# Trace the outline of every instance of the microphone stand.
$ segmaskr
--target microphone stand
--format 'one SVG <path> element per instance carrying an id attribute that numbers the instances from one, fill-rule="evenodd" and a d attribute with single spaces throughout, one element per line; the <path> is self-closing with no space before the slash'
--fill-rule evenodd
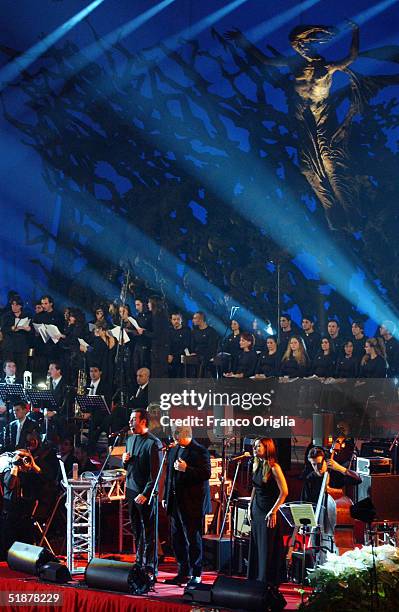
<path id="1" fill-rule="evenodd" d="M 115 356 L 115 364 L 119 369 L 118 376 L 119 374 L 119 388 L 114 395 L 113 398 L 117 395 L 119 390 L 121 407 L 125 409 L 126 399 L 126 393 L 125 360 L 125 352 L 126 348 L 123 340 L 124 336 L 124 326 L 125 328 L 124 320 L 121 312 L 120 314 L 119 321 L 120 329 L 117 348 Z M 120 294 L 122 305 L 126 305 L 127 293 L 130 276 L 130 270 L 126 269 L 126 276 Z"/>
<path id="2" fill-rule="evenodd" d="M 106 465 L 116 445 L 116 444 L 123 432 L 119 432 L 116 436 L 112 444 L 108 447 L 109 449 L 107 455 L 101 468 L 99 472 L 94 481 L 94 485 L 96 488 L 99 484 Z M 99 520 L 98 541 L 98 554 L 100 557 L 100 544 L 101 540 L 100 521 Z M 101 494 L 99 497 L 99 518 L 100 520 L 101 513 Z M 101 483 L 100 488 L 101 490 Z"/>
<path id="3" fill-rule="evenodd" d="M 159 483 L 163 470 L 164 465 L 168 454 L 169 454 L 170 449 L 174 447 L 169 445 L 162 451 L 163 453 L 162 460 L 160 464 L 153 488 L 148 502 L 149 507 L 153 501 L 154 505 L 154 535 L 153 562 L 154 580 L 158 575 L 158 556 L 157 552 L 158 544 L 159 518 L 158 504 L 159 502 Z"/>
<path id="4" fill-rule="evenodd" d="M 235 485 L 242 460 L 243 462 L 244 456 L 241 460 L 237 460 L 237 464 L 235 470 L 230 493 L 227 499 L 226 507 L 224 513 L 223 521 L 221 527 L 219 537 L 219 542 L 221 542 L 225 528 L 227 519 L 230 509 L 231 502 L 235 487 Z M 232 567 L 233 545 L 233 524 L 231 519 L 230 526 L 230 545 L 229 568 L 229 575 L 232 576 Z"/>
<path id="5" fill-rule="evenodd" d="M 399 431 L 398 431 L 392 443 L 389 448 L 389 453 L 392 453 L 392 472 L 395 474 L 399 473 L 398 472 L 398 457 L 399 435 Z"/>

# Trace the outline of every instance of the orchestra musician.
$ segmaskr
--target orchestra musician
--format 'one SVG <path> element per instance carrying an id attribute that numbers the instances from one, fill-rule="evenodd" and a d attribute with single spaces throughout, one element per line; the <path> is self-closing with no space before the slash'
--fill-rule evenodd
<path id="1" fill-rule="evenodd" d="M 318 560 L 321 564 L 325 558 L 325 550 L 323 550 L 323 541 L 328 544 L 325 546 L 333 552 L 335 545 L 334 533 L 337 525 L 337 500 L 345 497 L 345 487 L 352 485 L 357 485 L 361 483 L 361 478 L 356 472 L 338 462 L 334 457 L 335 452 L 339 454 L 345 441 L 345 437 L 341 436 L 335 441 L 330 458 L 322 447 L 316 446 L 309 450 L 307 457 L 312 470 L 305 479 L 301 495 L 301 501 L 317 504 L 321 499 L 321 506 L 322 510 L 319 517 L 319 525 L 322 536 L 320 541 L 322 549 L 319 554 Z M 321 489 L 325 482 L 325 491 Z M 348 500 L 350 505 L 352 500 Z"/>

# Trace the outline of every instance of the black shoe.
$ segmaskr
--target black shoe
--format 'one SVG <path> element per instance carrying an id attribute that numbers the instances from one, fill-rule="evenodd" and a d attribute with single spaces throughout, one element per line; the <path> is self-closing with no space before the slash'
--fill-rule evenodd
<path id="1" fill-rule="evenodd" d="M 201 582 L 201 577 L 199 576 L 191 576 L 189 580 L 186 585 L 186 588 L 194 588 L 200 584 Z"/>
<path id="2" fill-rule="evenodd" d="M 182 586 L 186 584 L 189 580 L 190 579 L 186 576 L 176 575 L 175 577 L 163 580 L 163 584 Z"/>

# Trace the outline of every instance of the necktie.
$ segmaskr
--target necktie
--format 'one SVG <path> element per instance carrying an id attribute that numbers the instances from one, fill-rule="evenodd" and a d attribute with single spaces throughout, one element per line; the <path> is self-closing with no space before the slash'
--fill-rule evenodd
<path id="1" fill-rule="evenodd" d="M 137 398 L 140 393 L 142 389 L 142 386 L 139 386 L 136 393 L 136 396 Z"/>
<path id="2" fill-rule="evenodd" d="M 90 387 L 89 396 L 91 396 L 95 395 L 95 389 L 93 383 Z"/>
<path id="3" fill-rule="evenodd" d="M 20 436 L 21 430 L 22 429 L 21 422 L 18 422 L 18 424 L 16 436 L 16 446 L 18 445 Z"/>

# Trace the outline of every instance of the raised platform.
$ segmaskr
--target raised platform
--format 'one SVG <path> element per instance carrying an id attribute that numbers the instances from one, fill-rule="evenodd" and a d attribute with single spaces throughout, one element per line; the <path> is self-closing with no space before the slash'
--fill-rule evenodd
<path id="1" fill-rule="evenodd" d="M 65 585 L 45 583 L 35 577 L 9 569 L 7 563 L 3 562 L 0 566 L 0 593 L 29 593 L 44 594 L 59 593 L 62 606 L 49 605 L 45 606 L 38 603 L 27 603 L 20 607 L 2 604 L 1 610 L 9 611 L 22 610 L 26 612 L 42 610 L 64 610 L 68 612 L 149 612 L 153 610 L 161 612 L 189 612 L 193 611 L 193 606 L 182 601 L 183 589 L 157 583 L 154 591 L 145 596 L 134 596 L 108 591 L 90 589 L 85 586 L 83 576 L 76 576 L 72 582 Z M 300 597 L 295 586 L 286 584 L 280 589 L 287 601 L 286 610 L 296 610 L 299 603 Z M 175 564 L 166 563 L 162 566 L 158 576 L 159 581 L 175 575 Z M 218 576 L 213 572 L 204 572 L 203 577 L 203 583 L 212 584 Z M 201 610 L 207 609 L 202 605 Z M 118 555 L 118 560 L 122 560 Z"/>

